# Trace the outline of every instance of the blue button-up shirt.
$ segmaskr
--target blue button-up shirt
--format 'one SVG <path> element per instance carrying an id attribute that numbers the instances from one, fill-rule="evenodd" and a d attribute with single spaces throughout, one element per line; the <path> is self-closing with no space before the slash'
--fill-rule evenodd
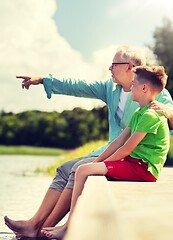
<path id="1" fill-rule="evenodd" d="M 103 146 L 92 152 L 92 156 L 99 156 L 107 147 L 112 141 L 118 137 L 128 124 L 133 113 L 140 105 L 136 102 L 132 102 L 132 95 L 130 91 L 125 106 L 124 112 L 121 121 L 119 121 L 116 113 L 118 105 L 122 86 L 118 84 L 113 83 L 111 79 L 104 81 L 87 82 L 83 80 L 61 79 L 63 80 L 55 79 L 50 74 L 50 78 L 44 78 L 43 81 L 44 88 L 47 94 L 47 98 L 51 98 L 51 94 L 57 94 L 70 95 L 78 97 L 92 98 L 99 99 L 106 103 L 108 107 L 109 127 L 109 141 L 107 145 Z M 173 108 L 173 102 L 171 97 L 168 91 L 165 88 L 156 98 L 156 100 L 163 103 L 172 108 Z M 170 131 L 170 134 L 173 135 L 173 131 Z"/>

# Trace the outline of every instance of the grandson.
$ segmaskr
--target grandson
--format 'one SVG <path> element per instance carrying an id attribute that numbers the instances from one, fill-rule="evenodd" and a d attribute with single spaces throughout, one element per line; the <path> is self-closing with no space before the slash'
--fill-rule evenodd
<path id="1" fill-rule="evenodd" d="M 45 228 L 41 232 L 50 238 L 62 238 L 66 231 L 77 200 L 83 190 L 84 184 L 88 176 L 93 175 L 104 175 L 109 178 L 116 180 L 145 181 L 153 182 L 158 179 L 162 168 L 164 164 L 169 147 L 169 131 L 166 117 L 152 109 L 148 109 L 148 106 L 162 90 L 165 86 L 167 81 L 167 76 L 164 71 L 163 67 L 159 66 L 151 67 L 142 66 L 133 68 L 134 73 L 134 77 L 131 89 L 132 93 L 132 100 L 138 102 L 141 107 L 135 111 L 128 125 L 121 135 L 117 139 L 113 141 L 105 151 L 91 163 L 79 166 L 75 175 L 75 181 L 69 218 L 65 224 L 59 227 Z"/>

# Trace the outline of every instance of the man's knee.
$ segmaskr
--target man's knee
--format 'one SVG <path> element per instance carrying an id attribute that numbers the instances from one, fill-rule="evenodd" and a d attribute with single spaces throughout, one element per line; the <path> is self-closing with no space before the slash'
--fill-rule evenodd
<path id="1" fill-rule="evenodd" d="M 62 164 L 57 168 L 57 172 L 55 177 L 52 182 L 49 188 L 57 190 L 61 192 L 62 192 L 67 184 L 71 170 L 74 164 L 76 163 L 77 159 L 75 159 L 65 162 Z"/>
<path id="2" fill-rule="evenodd" d="M 70 173 L 73 167 L 79 160 L 80 159 L 72 159 L 72 160 L 65 162 L 62 164 L 57 168 L 57 172 L 59 172 L 62 176 L 63 177 L 67 180 L 68 180 Z"/>
<path id="3" fill-rule="evenodd" d="M 68 181 L 68 182 L 65 188 L 73 189 L 75 175 L 76 169 L 80 166 L 84 165 L 84 164 L 93 162 L 94 161 L 96 157 L 88 156 L 88 154 L 85 158 L 84 156 L 82 160 L 81 158 L 81 161 L 76 163 L 72 168 L 70 174 Z"/>

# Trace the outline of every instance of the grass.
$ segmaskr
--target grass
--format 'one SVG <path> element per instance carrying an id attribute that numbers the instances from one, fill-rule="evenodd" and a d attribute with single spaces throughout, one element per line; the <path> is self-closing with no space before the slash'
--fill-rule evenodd
<path id="1" fill-rule="evenodd" d="M 49 156 L 58 156 L 64 154 L 65 152 L 64 150 L 53 148 L 36 147 L 24 146 L 8 146 L 0 145 L 0 155 L 32 155 Z"/>
<path id="2" fill-rule="evenodd" d="M 88 143 L 87 143 L 80 147 L 74 150 L 68 152 L 63 155 L 61 159 L 56 161 L 56 162 L 52 164 L 46 169 L 46 173 L 47 173 L 52 176 L 55 176 L 56 172 L 56 168 L 63 163 L 72 159 L 80 157 L 85 155 L 91 152 L 99 147 L 104 145 L 107 144 L 107 141 L 101 140 L 97 141 L 92 141 Z M 40 172 L 41 170 L 42 169 L 37 169 L 37 172 Z"/>

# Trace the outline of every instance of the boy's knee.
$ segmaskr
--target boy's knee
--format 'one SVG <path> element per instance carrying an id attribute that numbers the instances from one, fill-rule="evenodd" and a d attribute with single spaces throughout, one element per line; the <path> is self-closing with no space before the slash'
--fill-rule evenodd
<path id="1" fill-rule="evenodd" d="M 79 166 L 78 166 L 76 170 L 75 177 L 75 178 L 79 176 L 83 176 L 87 175 L 88 164 L 84 164 Z"/>
<path id="2" fill-rule="evenodd" d="M 86 165 L 88 164 L 84 164 L 79 166 L 78 165 L 76 172 L 76 173 L 81 174 L 85 172 L 86 168 Z"/>

